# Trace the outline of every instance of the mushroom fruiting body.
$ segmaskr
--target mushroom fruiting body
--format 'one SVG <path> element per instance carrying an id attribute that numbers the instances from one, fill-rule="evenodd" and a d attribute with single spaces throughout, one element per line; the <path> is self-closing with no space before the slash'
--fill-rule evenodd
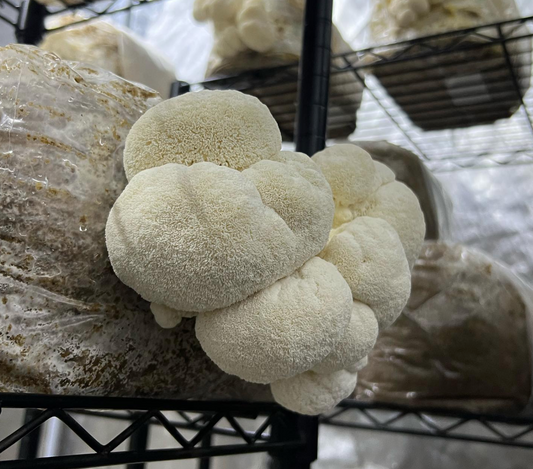
<path id="1" fill-rule="evenodd" d="M 352 369 L 357 366 L 368 354 L 374 346 L 378 335 L 378 324 L 376 318 L 372 309 L 360 302 L 354 301 L 352 305 L 350 321 L 341 338 L 332 351 L 327 357 L 311 370 L 317 373 L 326 374 L 344 369 Z"/>
<path id="2" fill-rule="evenodd" d="M 358 362 L 353 365 L 346 368 L 347 371 L 351 373 L 357 373 L 368 365 L 368 356 L 366 356 Z"/>
<path id="3" fill-rule="evenodd" d="M 277 125 L 266 107 L 256 99 L 234 91 L 216 92 L 205 91 L 181 96 L 155 106 L 136 122 L 126 140 L 124 163 L 129 183 L 111 210 L 106 227 L 106 241 L 112 266 L 119 278 L 149 301 L 156 321 L 164 328 L 174 327 L 185 317 L 196 317 L 196 335 L 205 353 L 224 371 L 251 382 L 270 384 L 274 398 L 285 407 L 307 415 L 326 411 L 354 391 L 357 376 L 375 342 L 378 332 L 396 319 L 409 297 L 410 271 L 422 243 L 425 227 L 422 213 L 415 195 L 405 186 L 395 181 L 394 173 L 355 145 L 337 145 L 310 157 L 300 153 L 280 151 L 281 139 Z M 197 1 L 198 15 L 211 14 L 224 0 Z M 244 0 L 252 18 L 259 10 L 257 0 Z M 223 14 L 247 16 L 230 0 L 225 1 L 237 8 Z"/>
<path id="4" fill-rule="evenodd" d="M 351 289 L 354 299 L 363 302 L 372 308 L 381 329 L 387 327 L 394 322 L 405 306 L 410 295 L 411 279 L 410 271 L 404 251 L 397 233 L 387 222 L 381 219 L 366 216 L 357 218 L 332 231 L 329 243 L 319 256 L 336 266 L 347 282 Z"/>
<path id="5" fill-rule="evenodd" d="M 425 236 L 425 224 L 423 214 L 418 200 L 412 191 L 403 184 L 394 180 L 392 172 L 384 169 L 382 165 L 375 163 L 367 152 L 357 146 L 349 144 L 343 144 L 330 147 L 314 155 L 313 160 L 317 163 L 331 186 L 335 203 L 335 212 L 333 228 L 337 228 L 359 217 L 364 216 L 379 218 L 388 222 L 397 233 L 403 246 L 410 270 L 418 256 Z"/>
<path id="6" fill-rule="evenodd" d="M 389 8 L 390 13 L 395 19 L 399 27 L 403 28 L 407 28 L 430 12 L 431 5 L 429 0 L 391 0 Z"/>
<path id="7" fill-rule="evenodd" d="M 326 374 L 319 374 L 312 371 L 308 371 L 291 378 L 277 381 L 271 384 L 271 389 L 274 399 L 280 404 L 288 409 L 301 414 L 312 415 L 316 415 L 330 410 L 342 400 L 350 396 L 353 392 L 357 383 L 357 373 L 351 373 L 345 370 L 341 370 Z"/>
<path id="8" fill-rule="evenodd" d="M 205 90 L 195 93 L 188 93 L 162 102 L 145 113 L 133 126 L 127 138 L 124 153 L 124 167 L 128 181 L 140 171 L 169 163 L 177 163 L 187 165 L 206 161 L 236 169 L 242 170 L 261 160 L 275 156 L 281 150 L 281 137 L 278 126 L 267 107 L 256 98 L 236 91 L 213 91 Z"/>
<path id="9" fill-rule="evenodd" d="M 287 24 L 294 15 L 293 10 L 300 11 L 302 7 L 298 5 L 293 5 L 289 2 L 276 2 L 261 0 L 194 0 L 193 13 L 195 19 L 202 22 L 212 21 L 215 30 L 213 50 L 217 56 L 228 58 L 236 56 L 238 52 L 246 51 L 254 53 L 266 53 L 271 51 L 275 46 Z M 280 22 L 280 17 L 286 20 Z M 228 37 L 232 38 L 228 42 Z M 234 46 L 238 43 L 239 47 Z"/>
<path id="10" fill-rule="evenodd" d="M 106 239 L 110 260 L 117 276 L 147 300 L 179 311 L 202 312 L 223 308 L 242 300 L 301 267 L 308 259 L 320 252 L 327 242 L 328 233 L 325 227 L 331 224 L 334 209 L 328 184 L 312 162 L 289 164 L 275 161 L 261 162 L 244 173 L 210 163 L 200 163 L 189 166 L 170 164 L 147 169 L 134 177 L 117 200 L 109 215 L 106 230 Z M 279 186 L 278 179 L 285 173 L 290 179 L 290 185 Z M 305 200 L 310 200 L 314 203 L 304 211 Z M 307 222 L 310 216 L 317 225 L 310 226 Z M 291 155 L 286 153 L 283 159 L 289 162 Z M 269 191 L 269 185 L 274 185 L 275 191 Z"/>
<path id="11" fill-rule="evenodd" d="M 163 305 L 155 303 L 151 303 L 150 308 L 158 325 L 166 329 L 170 329 L 176 327 L 180 323 L 183 318 L 188 318 L 195 317 L 196 313 L 180 311 L 175 310 Z"/>
<path id="12" fill-rule="evenodd" d="M 333 265 L 315 256 L 295 272 L 243 301 L 224 309 L 199 315 L 196 320 L 196 334 L 204 351 L 222 370 L 251 382 L 268 383 L 281 379 L 291 377 L 310 369 L 325 359 L 337 344 L 349 323 L 352 310 L 352 299 L 349 287 Z"/>

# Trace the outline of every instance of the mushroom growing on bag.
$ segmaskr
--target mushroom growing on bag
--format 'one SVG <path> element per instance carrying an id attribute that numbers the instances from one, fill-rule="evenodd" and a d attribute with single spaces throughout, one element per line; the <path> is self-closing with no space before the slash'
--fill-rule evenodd
<path id="1" fill-rule="evenodd" d="M 333 147 L 311 158 L 304 154 L 280 151 L 281 138 L 270 112 L 256 98 L 233 91 L 199 91 L 164 102 L 149 110 L 133 127 L 127 139 L 124 160 L 129 182 L 108 216 L 106 236 L 110 259 L 117 276 L 152 304 L 152 310 L 160 326 L 173 327 L 184 317 L 196 316 L 196 335 L 204 351 L 223 371 L 253 383 L 271 384 L 274 398 L 289 409 L 308 414 L 323 412 L 354 391 L 357 373 L 376 340 L 378 330 L 394 322 L 408 298 L 410 289 L 410 265 L 418 253 L 424 234 L 424 220 L 416 198 L 409 189 L 394 180 L 393 173 L 354 145 Z"/>

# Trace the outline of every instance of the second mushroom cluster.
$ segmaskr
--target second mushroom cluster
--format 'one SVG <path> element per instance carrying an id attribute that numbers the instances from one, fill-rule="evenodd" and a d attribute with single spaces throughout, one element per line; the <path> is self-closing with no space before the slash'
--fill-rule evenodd
<path id="1" fill-rule="evenodd" d="M 417 198 L 406 186 L 396 181 L 393 172 L 355 145 L 335 145 L 311 157 L 301 153 L 282 151 L 280 131 L 268 108 L 255 98 L 235 91 L 200 91 L 158 103 L 135 123 L 127 138 L 123 163 L 129 183 L 110 211 L 106 229 L 106 240 L 111 263 L 118 277 L 149 302 L 156 321 L 163 327 L 175 327 L 183 317 L 196 317 L 196 335 L 204 351 L 223 371 L 254 383 L 270 384 L 275 401 L 291 410 L 307 415 L 325 412 L 354 391 L 358 372 L 375 342 L 379 330 L 392 324 L 404 308 L 410 293 L 410 271 L 422 245 L 426 226 Z"/>

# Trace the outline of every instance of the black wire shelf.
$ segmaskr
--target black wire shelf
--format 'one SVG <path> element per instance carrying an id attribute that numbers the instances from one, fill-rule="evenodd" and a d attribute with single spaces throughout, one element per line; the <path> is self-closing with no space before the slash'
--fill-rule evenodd
<path id="1" fill-rule="evenodd" d="M 423 437 L 429 437 L 488 444 L 533 449 L 533 416 L 516 416 L 476 413 L 451 409 L 434 408 L 378 403 L 374 403 L 346 400 L 331 412 L 320 417 L 320 424 L 359 430 L 367 430 L 402 434 Z"/>
<path id="2" fill-rule="evenodd" d="M 533 418 L 469 413 L 456 410 L 424 409 L 398 405 L 345 401 L 336 409 L 318 419 L 296 415 L 272 403 L 251 403 L 224 401 L 187 401 L 135 398 L 84 397 L 0 393 L 0 408 L 25 409 L 24 422 L 0 440 L 0 468 L 32 468 L 69 469 L 127 464 L 129 469 L 141 469 L 145 463 L 166 460 L 199 459 L 201 469 L 208 469 L 210 458 L 232 454 L 269 453 L 276 468 L 308 469 L 317 454 L 316 432 L 319 424 L 362 430 L 378 431 L 533 449 Z M 533 163 L 533 94 L 528 90 L 531 72 L 531 17 L 333 56 L 330 86 L 328 125 L 331 135 L 349 127 L 357 109 L 357 127 L 352 137 L 356 140 L 386 139 L 416 152 L 434 172 Z M 254 94 L 268 104 L 289 141 L 293 138 L 297 110 L 298 66 L 293 64 L 285 67 L 246 73 L 196 84 L 175 83 L 174 94 L 201 89 L 236 89 Z M 78 11 L 81 23 L 104 15 L 118 13 L 158 0 L 105 0 L 45 7 L 32 0 L 0 0 L 0 20 L 15 28 L 20 42 L 36 44 L 46 31 L 45 17 Z M 84 454 L 58 454 L 46 457 L 40 455 L 41 429 L 52 421 L 59 422 L 64 429 L 88 447 Z M 107 442 L 88 428 L 87 417 L 124 422 L 123 428 Z M 162 447 L 155 446 L 148 436 L 153 429 L 163 430 L 173 444 Z M 15 446 L 18 450 L 19 458 L 1 459 Z M 324 137 L 314 128 L 315 137 Z"/>
<path id="3" fill-rule="evenodd" d="M 332 57 L 328 130 L 350 127 L 353 103 L 357 103 L 357 127 L 350 140 L 380 140 L 385 134 L 388 141 L 412 150 L 435 172 L 496 167 L 533 163 L 533 92 L 530 88 L 533 17 L 528 17 L 336 55 Z M 295 93 L 297 69 L 295 65 L 242 73 L 234 76 L 222 77 L 191 85 L 176 83 L 174 95 L 184 91 L 203 89 L 236 89 L 256 96 L 268 106 L 283 130 L 296 120 Z M 360 86 L 347 86 L 348 76 Z"/>
<path id="4" fill-rule="evenodd" d="M 37 45 L 45 34 L 62 30 L 69 27 L 83 24 L 104 16 L 114 15 L 127 12 L 135 8 L 154 3 L 163 0 L 55 0 L 48 5 L 41 4 L 33 0 L 0 0 L 0 23 L 5 23 L 14 28 L 17 42 Z M 49 22 L 49 18 L 58 18 L 70 14 L 68 24 Z"/>
<path id="5" fill-rule="evenodd" d="M 291 468 L 307 467 L 316 457 L 317 450 L 313 430 L 315 419 L 294 414 L 272 403 L 256 403 L 225 401 L 185 401 L 141 398 L 123 398 L 56 396 L 22 394 L 0 394 L 2 408 L 15 408 L 28 409 L 23 424 L 0 441 L 0 455 L 16 444 L 20 445 L 18 459 L 0 460 L 0 468 L 20 469 L 25 468 L 71 469 L 129 464 L 129 468 L 142 468 L 144 463 L 168 460 L 199 459 L 200 468 L 209 468 L 209 458 L 239 454 L 268 453 L 279 463 L 274 467 Z M 319 418 L 320 424 L 358 430 L 366 430 L 533 449 L 533 416 L 525 417 L 474 413 L 465 411 L 428 408 L 415 408 L 402 405 L 384 404 L 345 400 L 335 409 Z M 50 419 L 58 419 L 68 432 L 86 444 L 90 452 L 39 457 L 39 431 Z M 92 434 L 89 422 L 81 417 L 97 418 L 101 422 L 109 419 L 124 422 L 125 427 L 106 443 Z M 161 448 L 147 437 L 156 428 L 163 430 L 172 444 Z M 129 449 L 120 449 L 120 445 L 129 442 Z"/>
<path id="6" fill-rule="evenodd" d="M 88 22 L 105 15 L 112 15 L 128 11 L 135 8 L 157 2 L 163 0 L 103 0 L 85 1 L 77 3 L 77 0 L 72 0 L 72 3 L 69 3 L 64 0 L 60 0 L 60 4 L 57 6 L 48 7 L 48 16 L 54 15 L 58 16 L 67 13 L 73 13 L 77 15 L 76 19 L 67 25 L 53 26 L 46 28 L 45 32 L 54 32 L 76 25 L 82 24 Z"/>
<path id="7" fill-rule="evenodd" d="M 0 0 L 0 26 L 3 23 L 7 24 L 13 28 L 17 28 L 19 16 L 19 11 L 20 5 L 17 0 L 12 1 L 10 0 Z"/>
<path id="8" fill-rule="evenodd" d="M 0 460 L 0 467 L 13 469 L 26 468 L 68 469 L 129 464 L 133 465 L 166 460 L 203 459 L 227 455 L 269 452 L 274 458 L 278 456 L 289 462 L 296 457 L 299 462 L 309 464 L 316 456 L 316 444 L 310 432 L 313 419 L 291 413 L 272 403 L 254 403 L 223 401 L 185 401 L 156 399 L 58 396 L 0 393 L 2 408 L 18 408 L 27 410 L 23 424 L 0 441 L 0 455 L 16 444 L 20 445 L 18 459 Z M 38 458 L 40 431 L 51 419 L 58 419 L 67 431 L 84 443 L 90 451 L 83 454 L 64 454 Z M 99 418 L 123 421 L 126 427 L 107 442 L 103 442 L 83 425 L 88 422 L 79 416 L 89 416 Z M 150 426 L 165 430 L 173 444 L 163 448 L 149 448 L 148 437 Z M 124 443 L 129 441 L 129 450 L 118 448 Z M 287 458 L 287 452 L 293 456 Z M 220 435 L 226 439 L 219 440 Z"/>
<path id="9" fill-rule="evenodd" d="M 528 17 L 335 55 L 332 59 L 328 118 L 328 136 L 334 138 L 350 137 L 356 140 L 377 140 L 385 135 L 390 142 L 412 150 L 421 157 L 432 172 L 437 172 L 528 164 L 533 163 L 533 91 L 530 90 L 533 17 Z M 293 141 L 295 134 L 298 64 L 248 72 L 191 85 L 176 83 L 174 95 L 186 89 L 236 89 L 256 96 L 268 105 L 279 124 L 286 141 Z M 78 0 L 59 0 L 55 5 L 45 7 L 32 0 L 0 0 L 0 19 L 14 27 L 20 42 L 37 43 L 48 31 L 45 18 L 72 12 L 78 13 L 74 24 L 54 26 L 53 31 L 90 21 L 101 16 L 119 13 L 161 0 L 102 0 L 74 3 Z"/>

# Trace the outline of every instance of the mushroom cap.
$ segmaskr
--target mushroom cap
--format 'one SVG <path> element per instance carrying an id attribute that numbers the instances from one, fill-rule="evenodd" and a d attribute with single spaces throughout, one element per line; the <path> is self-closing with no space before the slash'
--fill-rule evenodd
<path id="1" fill-rule="evenodd" d="M 211 16 L 211 8 L 212 0 L 194 0 L 193 7 L 193 12 L 192 10 L 193 17 L 196 21 L 201 22 L 207 21 Z"/>
<path id="2" fill-rule="evenodd" d="M 244 0 L 242 7 L 237 16 L 237 24 L 239 33 L 246 46 L 252 50 L 257 52 L 264 53 L 270 50 L 276 42 L 278 38 L 278 33 L 276 26 L 271 17 L 267 12 L 263 0 Z"/>
<path id="3" fill-rule="evenodd" d="M 379 324 L 380 329 L 387 327 L 395 321 L 405 306 L 410 296 L 411 278 L 409 266 L 399 237 L 395 230 L 384 220 L 367 216 L 357 218 L 332 231 L 329 243 L 324 250 L 320 253 L 320 257 L 335 265 L 350 287 L 355 300 L 365 303 L 372 308 Z"/>
<path id="4" fill-rule="evenodd" d="M 246 46 L 243 42 L 236 27 L 232 25 L 226 27 L 216 35 L 216 38 L 213 47 L 212 53 L 224 58 L 230 58 L 235 56 L 242 51 L 246 50 Z"/>
<path id="5" fill-rule="evenodd" d="M 396 177 L 394 172 L 390 168 L 384 164 L 378 161 L 374 161 L 374 166 L 377 174 L 381 181 L 381 185 L 385 185 L 394 181 Z"/>
<path id="6" fill-rule="evenodd" d="M 241 5 L 242 0 L 195 0 L 193 4 L 193 17 L 196 21 L 203 22 L 209 19 L 226 23 L 234 21 L 237 12 Z"/>
<path id="7" fill-rule="evenodd" d="M 276 155 L 281 150 L 281 135 L 277 124 L 267 107 L 256 98 L 236 91 L 213 91 L 205 90 L 185 94 L 162 102 L 149 110 L 135 123 L 127 136 L 124 153 L 124 168 L 129 181 L 140 171 L 169 163 L 177 163 L 189 166 L 195 163 L 207 161 L 239 170 L 243 170 L 256 162 Z"/>
<path id="8" fill-rule="evenodd" d="M 368 153 L 355 145 L 349 144 L 343 144 L 330 147 L 314 155 L 313 159 L 319 166 L 331 186 L 335 203 L 335 211 L 333 227 L 337 228 L 359 217 L 364 216 L 384 219 L 395 229 L 402 243 L 409 266 L 412 269 L 421 249 L 425 234 L 425 223 L 423 213 L 416 195 L 405 185 L 396 181 L 393 172 L 380 163 L 373 161 Z"/>
<path id="9" fill-rule="evenodd" d="M 379 188 L 375 194 L 375 201 L 372 208 L 367 211 L 366 216 L 380 218 L 388 222 L 397 233 L 404 248 L 405 253 L 410 269 L 414 268 L 414 264 L 420 253 L 425 235 L 425 223 L 424 216 L 417 197 L 406 185 L 398 181 L 394 181 Z"/>
<path id="10" fill-rule="evenodd" d="M 196 319 L 196 335 L 204 351 L 222 370 L 247 381 L 266 384 L 281 379 L 288 378 L 311 368 L 323 360 L 336 346 L 349 322 L 352 309 L 351 293 L 347 284 L 334 266 L 315 256 L 295 272 L 241 302 L 217 311 L 200 314 Z"/>
<path id="11" fill-rule="evenodd" d="M 280 380 L 271 384 L 271 391 L 275 401 L 284 407 L 290 410 L 301 414 L 312 415 L 316 415 L 330 410 L 334 407 L 342 400 L 350 396 L 353 392 L 357 383 L 357 373 L 351 373 L 345 370 L 341 370 L 326 374 L 319 374 L 312 371 L 308 371 L 288 379 Z"/>
<path id="12" fill-rule="evenodd" d="M 252 181 L 259 192 L 264 204 L 272 209 L 281 217 L 296 236 L 298 244 L 301 248 L 296 261 L 298 268 L 304 262 L 319 253 L 327 245 L 335 208 L 330 187 L 317 165 L 306 154 L 284 151 L 267 160 L 260 161 L 242 172 L 245 177 Z"/>
<path id="13" fill-rule="evenodd" d="M 381 184 L 381 179 L 377 174 L 374 163 L 370 155 L 366 151 L 361 148 L 351 144 L 339 144 L 325 149 L 315 154 L 312 159 L 317 163 L 331 187 L 336 205 L 347 206 L 364 203 L 378 188 Z"/>
<path id="14" fill-rule="evenodd" d="M 106 227 L 106 241 L 111 263 L 118 277 L 147 300 L 180 311 L 203 312 L 225 307 L 242 300 L 294 271 L 322 249 L 327 240 L 326 222 L 332 219 L 333 205 L 326 199 L 330 189 L 324 179 L 320 188 L 314 185 L 305 177 L 298 174 L 297 168 L 277 161 L 253 171 L 255 180 L 261 180 L 260 188 L 268 199 L 268 183 L 276 184 L 274 176 L 285 170 L 292 175 L 292 183 L 282 194 L 286 199 L 278 206 L 287 211 L 288 223 L 274 209 L 265 205 L 261 194 L 252 181 L 239 171 L 209 163 L 199 163 L 189 167 L 176 164 L 169 164 L 143 171 L 134 177 L 117 200 L 109 215 Z M 323 203 L 310 209 L 301 216 L 316 215 L 317 227 L 310 227 L 297 220 L 299 211 L 291 209 L 291 199 L 297 208 L 302 204 L 304 196 Z M 316 169 L 315 178 L 322 177 Z"/>
<path id="15" fill-rule="evenodd" d="M 331 353 L 320 363 L 312 369 L 317 373 L 324 374 L 328 374 L 332 372 L 353 367 L 366 357 L 375 344 L 378 334 L 378 323 L 372 310 L 366 305 L 355 300 L 353 303 L 350 322 L 345 332 Z"/>

